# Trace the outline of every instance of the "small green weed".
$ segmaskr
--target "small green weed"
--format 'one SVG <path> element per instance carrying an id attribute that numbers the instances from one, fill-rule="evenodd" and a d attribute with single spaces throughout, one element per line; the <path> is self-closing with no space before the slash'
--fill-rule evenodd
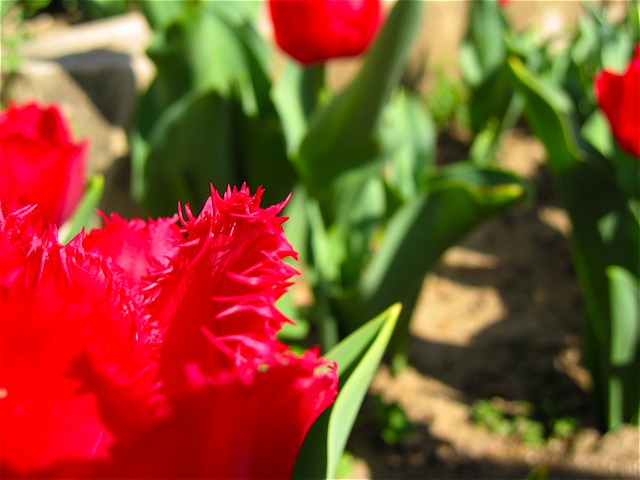
<path id="1" fill-rule="evenodd" d="M 414 429 L 413 425 L 402 408 L 396 402 L 387 403 L 379 396 L 374 396 L 375 419 L 381 424 L 380 435 L 383 441 L 390 445 L 397 445 L 408 439 Z"/>
<path id="2" fill-rule="evenodd" d="M 551 438 L 567 439 L 576 433 L 577 426 L 577 420 L 570 417 L 555 418 L 545 422 L 536 418 L 536 412 L 534 407 L 531 403 L 524 401 L 507 401 L 498 398 L 477 400 L 471 407 L 471 419 L 477 424 L 496 434 L 508 437 L 516 437 L 526 444 L 537 446 L 542 445 Z"/>

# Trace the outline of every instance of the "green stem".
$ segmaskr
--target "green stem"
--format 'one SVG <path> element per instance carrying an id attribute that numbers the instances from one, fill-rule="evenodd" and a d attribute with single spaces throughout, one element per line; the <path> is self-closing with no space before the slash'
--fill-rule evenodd
<path id="1" fill-rule="evenodd" d="M 316 109 L 325 90 L 326 78 L 326 64 L 322 62 L 304 68 L 303 71 L 301 85 L 301 91 L 302 103 L 304 114 L 307 120 L 309 119 Z"/>

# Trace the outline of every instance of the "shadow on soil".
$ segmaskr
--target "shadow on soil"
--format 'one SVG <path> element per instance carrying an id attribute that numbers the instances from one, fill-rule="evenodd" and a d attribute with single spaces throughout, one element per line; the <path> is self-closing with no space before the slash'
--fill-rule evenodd
<path id="1" fill-rule="evenodd" d="M 409 479 L 525 479 L 530 478 L 576 479 L 592 480 L 601 479 L 603 475 L 579 469 L 537 467 L 534 471 L 530 465 L 498 458 L 494 460 L 478 460 L 463 455 L 443 439 L 431 434 L 425 425 L 417 425 L 412 439 L 400 447 L 392 447 L 383 443 L 379 438 L 376 425 L 362 425 L 355 430 L 347 450 L 357 457 L 366 459 L 372 480 Z"/>
<path id="2" fill-rule="evenodd" d="M 440 265 L 435 273 L 453 282 L 470 286 L 489 287 L 498 292 L 506 313 L 503 318 L 476 334 L 468 345 L 462 346 L 436 342 L 413 337 L 410 344 L 409 356 L 411 365 L 424 375 L 436 378 L 459 391 L 468 402 L 496 396 L 509 400 L 525 400 L 546 410 L 548 415 L 569 415 L 580 419 L 582 424 L 593 424 L 590 401 L 587 393 L 559 364 L 562 351 L 568 348 L 578 351 L 583 316 L 581 295 L 573 269 L 567 239 L 559 232 L 538 219 L 533 209 L 508 213 L 480 229 L 462 245 L 466 248 L 497 258 L 497 268 L 474 268 Z"/>

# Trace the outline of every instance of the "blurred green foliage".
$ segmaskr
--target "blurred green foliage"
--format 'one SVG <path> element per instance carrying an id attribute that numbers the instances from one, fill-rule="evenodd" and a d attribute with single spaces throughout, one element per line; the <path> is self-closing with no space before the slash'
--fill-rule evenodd
<path id="1" fill-rule="evenodd" d="M 264 185 L 268 203 L 275 203 L 294 193 L 285 210 L 290 219 L 285 226 L 287 236 L 299 254 L 306 281 L 313 291 L 313 304 L 302 309 L 285 297 L 279 306 L 303 328 L 294 333 L 315 331 L 326 350 L 393 303 L 400 302 L 405 306 L 391 345 L 396 367 L 405 364 L 409 321 L 423 277 L 446 249 L 483 221 L 525 198 L 529 189 L 519 177 L 492 166 L 478 167 L 464 161 L 442 169 L 435 164 L 436 126 L 422 98 L 399 85 L 418 30 L 426 3 L 402 0 L 395 3 L 354 78 L 338 93 L 327 90 L 323 64 L 304 68 L 289 58 L 277 58 L 275 46 L 258 32 L 256 2 L 178 2 L 143 2 L 139 3 L 155 34 L 148 52 L 157 67 L 157 76 L 140 101 L 135 129 L 132 134 L 133 194 L 154 215 L 171 213 L 178 201 L 199 205 L 208 196 L 210 182 L 217 186 L 247 182 L 252 188 Z"/>

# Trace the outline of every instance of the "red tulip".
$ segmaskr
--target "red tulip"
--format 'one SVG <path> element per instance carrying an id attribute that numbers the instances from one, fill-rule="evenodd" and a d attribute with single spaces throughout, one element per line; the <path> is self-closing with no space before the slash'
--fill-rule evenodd
<path id="1" fill-rule="evenodd" d="M 86 142 L 75 143 L 62 113 L 56 105 L 44 107 L 32 102 L 21 106 L 13 106 L 0 114 L 0 195 L 0 199 L 8 212 L 30 204 L 38 204 L 40 213 L 47 221 L 51 221 L 59 225 L 73 212 L 83 193 L 85 182 L 85 159 L 87 146 Z"/>
<path id="2" fill-rule="evenodd" d="M 595 93 L 598 105 L 605 115 L 609 123 L 614 137 L 625 152 L 640 158 L 640 43 L 636 47 L 635 56 L 628 65 L 626 70 L 622 75 L 606 70 L 599 73 L 594 81 Z"/>
<path id="3" fill-rule="evenodd" d="M 283 478 L 290 477 L 297 453 L 311 424 L 334 400 L 337 387 L 336 367 L 311 350 L 298 357 L 275 337 L 287 320 L 274 306 L 296 271 L 282 260 L 295 255 L 282 232 L 281 204 L 265 209 L 260 207 L 261 190 L 252 196 L 244 186 L 219 196 L 214 190 L 199 217 L 193 216 L 188 207 L 184 216 L 145 222 L 112 216 L 101 229 L 79 234 L 68 245 L 59 245 L 55 227 L 42 226 L 33 206 L 0 217 L 0 425 L 0 476 L 170 478 Z"/>
<path id="4" fill-rule="evenodd" d="M 334 58 L 356 56 L 365 51 L 375 34 L 380 24 L 380 0 L 270 0 L 269 4 L 276 40 L 281 49 L 302 64 L 307 65 L 328 60 Z"/>

